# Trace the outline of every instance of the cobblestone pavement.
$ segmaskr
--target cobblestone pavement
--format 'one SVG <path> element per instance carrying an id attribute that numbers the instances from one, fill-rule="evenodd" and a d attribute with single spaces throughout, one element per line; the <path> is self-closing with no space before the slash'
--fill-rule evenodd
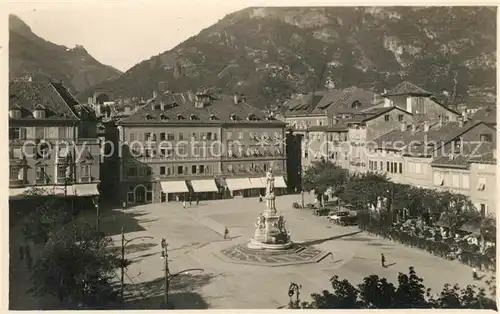
<path id="1" fill-rule="evenodd" d="M 145 308 L 157 308 L 162 299 L 164 262 L 160 257 L 160 242 L 164 237 L 169 244 L 169 268 L 172 274 L 188 268 L 201 268 L 205 271 L 200 274 L 195 273 L 178 277 L 171 291 L 176 308 L 271 309 L 285 305 L 288 301 L 287 290 L 291 281 L 302 285 L 301 297 L 308 301 L 310 293 L 319 292 L 330 287 L 329 278 L 334 274 L 357 285 L 366 276 L 374 273 L 396 283 L 398 272 L 407 272 L 409 266 L 414 266 L 418 275 L 424 278 L 424 284 L 437 294 L 445 283 L 462 285 L 483 283 L 473 281 L 470 268 L 454 261 L 443 260 L 418 249 L 414 249 L 360 232 L 356 227 L 342 227 L 328 223 L 325 217 L 314 216 L 309 210 L 292 209 L 291 204 L 296 201 L 300 203 L 300 195 L 289 195 L 276 198 L 276 207 L 284 217 L 293 241 L 330 253 L 332 257 L 328 257 L 317 263 L 276 267 L 268 267 L 230 263 L 219 258 L 215 253 L 240 245 L 244 245 L 253 234 L 255 219 L 266 206 L 255 198 L 209 201 L 201 202 L 199 206 L 183 209 L 180 203 L 149 204 L 126 209 L 125 214 L 134 218 L 138 227 L 133 228 L 128 225 L 125 229 L 127 239 L 147 236 L 153 238 L 133 241 L 127 246 L 126 256 L 134 262 L 127 269 L 126 294 L 134 294 L 138 298 L 149 299 L 142 304 Z M 118 229 L 122 218 L 115 218 L 108 227 Z M 380 253 L 384 253 L 388 267 L 382 268 L 379 261 Z M 230 233 L 230 238 L 225 240 L 222 234 L 226 225 Z M 120 234 L 113 235 L 116 247 L 120 245 Z M 312 201 L 306 195 L 306 202 Z"/>

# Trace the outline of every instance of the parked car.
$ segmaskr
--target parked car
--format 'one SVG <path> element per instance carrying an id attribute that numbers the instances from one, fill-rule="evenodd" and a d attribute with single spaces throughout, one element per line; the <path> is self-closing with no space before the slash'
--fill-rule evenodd
<path id="1" fill-rule="evenodd" d="M 321 216 L 327 216 L 330 212 L 331 209 L 329 208 L 319 208 L 314 211 L 315 216 L 316 215 Z"/>
<path id="2" fill-rule="evenodd" d="M 326 218 L 331 222 L 338 222 L 340 217 L 347 216 L 349 215 L 349 211 L 338 211 L 340 212 L 336 212 L 331 215 L 330 215 Z"/>
<path id="3" fill-rule="evenodd" d="M 337 221 L 337 223 L 338 223 L 343 226 L 357 225 L 357 215 L 347 214 L 349 215 L 339 217 Z"/>

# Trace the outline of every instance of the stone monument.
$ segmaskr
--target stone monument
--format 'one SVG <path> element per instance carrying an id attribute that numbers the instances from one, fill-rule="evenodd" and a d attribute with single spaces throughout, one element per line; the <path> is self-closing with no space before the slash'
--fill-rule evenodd
<path id="1" fill-rule="evenodd" d="M 283 216 L 278 214 L 275 205 L 274 182 L 274 176 L 271 168 L 266 174 L 266 193 L 265 197 L 266 203 L 266 210 L 258 216 L 257 220 L 255 225 L 256 229 L 253 237 L 247 245 L 248 248 L 253 249 L 281 250 L 290 248 L 293 244 L 287 231 L 285 225 L 285 221 Z"/>

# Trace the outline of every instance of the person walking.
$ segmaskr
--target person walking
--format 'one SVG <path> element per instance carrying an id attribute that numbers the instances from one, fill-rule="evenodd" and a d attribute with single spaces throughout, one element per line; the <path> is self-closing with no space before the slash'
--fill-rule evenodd
<path id="1" fill-rule="evenodd" d="M 261 194 L 259 197 L 259 203 L 262 203 L 263 201 Z"/>
<path id="2" fill-rule="evenodd" d="M 184 200 L 182 203 L 183 208 L 186 209 L 186 203 Z"/>
<path id="3" fill-rule="evenodd" d="M 197 197 L 196 202 L 196 206 L 198 206 L 200 201 L 199 198 L 200 197 Z"/>
<path id="4" fill-rule="evenodd" d="M 193 206 L 192 205 L 192 200 L 190 196 L 189 201 L 189 207 Z"/>
<path id="5" fill-rule="evenodd" d="M 381 264 L 384 269 L 386 267 L 385 262 L 385 257 L 383 253 L 381 253 Z"/>
<path id="6" fill-rule="evenodd" d="M 224 239 L 227 239 L 228 237 L 229 231 L 226 225 L 224 232 Z"/>
<path id="7" fill-rule="evenodd" d="M 333 263 L 334 261 L 334 257 L 332 252 L 330 252 L 330 262 Z"/>

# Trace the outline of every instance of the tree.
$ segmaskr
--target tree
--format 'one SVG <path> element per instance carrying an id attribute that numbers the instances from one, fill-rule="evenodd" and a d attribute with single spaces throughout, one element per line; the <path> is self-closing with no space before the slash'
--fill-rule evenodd
<path id="1" fill-rule="evenodd" d="M 35 211 L 28 215 L 23 225 L 23 233 L 26 239 L 32 241 L 37 244 L 42 244 L 46 243 L 52 233 L 71 220 L 71 215 L 68 204 L 64 200 L 58 199 L 50 199 L 41 205 L 36 207 Z"/>
<path id="2" fill-rule="evenodd" d="M 431 289 L 426 289 L 422 278 L 418 277 L 413 267 L 409 267 L 408 274 L 399 273 L 397 287 L 383 278 L 373 275 L 365 277 L 362 283 L 355 286 L 346 280 L 339 280 L 337 276 L 333 276 L 331 280 L 333 291 L 324 290 L 321 294 L 315 293 L 311 294 L 312 302 L 301 301 L 291 302 L 289 308 L 316 309 L 332 309 L 336 308 L 351 309 L 368 309 L 437 308 L 464 309 L 468 308 L 481 309 L 490 309 L 497 310 L 495 301 L 486 297 L 484 290 L 470 285 L 463 289 L 456 285 L 452 287 L 447 283 L 439 295 L 431 296 Z"/>
<path id="3" fill-rule="evenodd" d="M 32 276 L 33 287 L 30 291 L 36 295 L 50 294 L 58 297 L 61 303 L 73 307 L 77 305 L 92 306 L 108 303 L 115 295 L 111 287 L 111 281 L 114 276 L 114 269 L 119 265 L 120 261 L 115 252 L 108 250 L 111 239 L 95 232 L 95 228 L 88 223 L 71 222 L 57 231 L 52 233 L 40 255 L 33 267 Z"/>
<path id="4" fill-rule="evenodd" d="M 337 195 L 342 189 L 347 179 L 347 171 L 326 160 L 322 159 L 321 161 L 315 162 L 305 170 L 302 180 L 304 190 L 309 191 L 313 190 L 322 206 L 323 204 L 323 195 L 329 188 L 333 188 L 334 195 Z"/>
<path id="5" fill-rule="evenodd" d="M 350 177 L 340 195 L 340 197 L 344 202 L 352 205 L 360 209 L 367 209 L 367 207 L 371 205 L 376 206 L 378 197 L 387 197 L 392 185 L 385 176 L 369 172 L 369 173 L 357 175 Z"/>

